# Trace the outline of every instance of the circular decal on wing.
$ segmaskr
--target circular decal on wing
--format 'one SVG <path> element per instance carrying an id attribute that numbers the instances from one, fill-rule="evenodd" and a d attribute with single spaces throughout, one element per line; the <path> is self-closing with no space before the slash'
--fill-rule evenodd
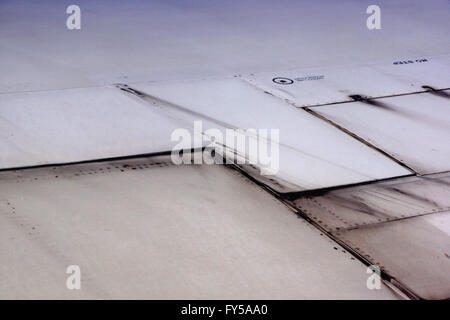
<path id="1" fill-rule="evenodd" d="M 294 81 L 292 79 L 281 77 L 276 77 L 275 79 L 274 77 L 272 81 L 278 84 L 287 85 L 292 84 Z"/>

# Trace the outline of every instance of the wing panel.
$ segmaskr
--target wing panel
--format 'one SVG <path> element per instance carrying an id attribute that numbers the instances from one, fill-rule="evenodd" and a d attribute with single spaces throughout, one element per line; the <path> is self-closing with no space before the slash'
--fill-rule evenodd
<path id="1" fill-rule="evenodd" d="M 355 134 L 401 161 L 420 174 L 436 173 L 450 170 L 450 116 L 449 107 L 450 97 L 448 89 L 439 95 L 428 93 L 388 98 L 330 106 L 325 106 L 313 108 L 314 111 Z"/>
<path id="2" fill-rule="evenodd" d="M 418 296 L 427 299 L 446 299 L 450 297 L 449 271 L 450 267 L 449 253 L 450 247 L 449 213 L 450 207 L 450 175 L 446 173 L 423 177 L 408 177 L 367 185 L 330 191 L 322 195 L 302 197 L 292 201 L 293 205 L 339 240 L 342 241 L 370 263 L 378 266 L 384 271 Z"/>
<path id="3" fill-rule="evenodd" d="M 94 159 L 115 157 L 171 150 L 173 144 L 170 140 L 171 132 L 180 125 L 145 105 L 138 100 L 114 87 L 101 87 L 99 88 L 89 88 L 0 95 L 0 168 L 7 168 L 82 161 Z"/>
<path id="4" fill-rule="evenodd" d="M 450 60 L 448 56 L 440 56 L 428 58 L 414 58 L 397 61 L 393 60 L 384 63 L 361 65 L 350 65 L 321 68 L 297 69 L 285 71 L 259 73 L 242 77 L 261 89 L 281 98 L 298 107 L 304 107 L 353 101 L 351 95 L 359 95 L 372 98 L 426 91 L 422 86 L 428 86 L 434 89 L 445 89 L 450 87 L 450 81 L 448 75 L 450 71 Z"/>
<path id="5" fill-rule="evenodd" d="M 173 165 L 168 157 L 153 157 L 132 160 L 4 172 L 0 173 L 0 282 L 0 298 L 46 298 L 229 299 L 282 299 L 319 298 L 390 299 L 396 297 L 384 286 L 379 290 L 368 290 L 366 286 L 366 267 L 347 252 L 258 187 L 247 180 L 236 171 L 219 165 Z M 67 290 L 65 269 L 70 265 L 79 265 L 82 273 L 82 290 Z"/>
<path id="6" fill-rule="evenodd" d="M 134 84 L 133 87 L 150 96 L 163 100 L 172 105 L 182 106 L 195 114 L 185 119 L 207 120 L 216 119 L 217 127 L 246 130 L 250 129 L 274 129 L 279 130 L 279 171 L 274 178 L 279 180 L 279 185 L 273 185 L 278 192 L 296 191 L 308 189 L 314 189 L 381 179 L 410 174 L 410 172 L 388 158 L 343 132 L 303 110 L 293 108 L 280 99 L 269 95 L 240 79 L 224 79 L 178 82 L 139 84 Z M 256 172 L 255 177 L 261 179 L 260 175 Z M 164 103 L 160 105 L 164 109 Z"/>

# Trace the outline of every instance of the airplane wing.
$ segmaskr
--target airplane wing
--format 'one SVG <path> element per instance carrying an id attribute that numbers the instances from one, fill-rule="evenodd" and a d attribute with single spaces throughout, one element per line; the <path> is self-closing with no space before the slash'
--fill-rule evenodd
<path id="1" fill-rule="evenodd" d="M 450 144 L 450 44 L 447 40 L 449 2 L 380 1 L 382 29 L 372 31 L 366 26 L 367 4 L 363 2 L 246 1 L 127 1 L 108 1 L 108 5 L 78 0 L 82 15 L 80 29 L 67 29 L 66 2 L 1 1 L 0 10 L 0 298 L 118 299 L 450 299 Z M 69 266 L 79 266 L 82 276 L 82 290 L 69 290 L 66 283 Z M 374 291 L 367 280 L 378 269 L 382 285 Z M 205 164 L 206 153 L 223 163 Z M 180 131 L 192 140 L 180 145 Z M 264 154 L 269 162 L 250 161 Z M 188 161 L 175 164 L 175 154 Z M 225 139 L 231 131 L 237 140 Z"/>

